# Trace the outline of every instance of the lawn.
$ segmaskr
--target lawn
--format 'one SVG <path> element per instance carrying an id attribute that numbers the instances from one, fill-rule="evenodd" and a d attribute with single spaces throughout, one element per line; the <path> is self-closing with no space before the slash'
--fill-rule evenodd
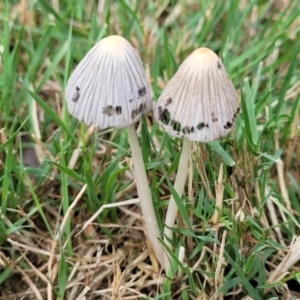
<path id="1" fill-rule="evenodd" d="M 300 94 L 300 2 L 289 0 L 178 0 L 145 1 L 141 0 L 98 1 L 50 0 L 3 0 L 0 4 L 0 299 L 214 299 L 218 300 L 241 299 L 300 299 L 300 142 L 299 108 Z M 120 35 L 129 41 L 141 58 L 150 85 L 153 102 L 157 100 L 186 57 L 199 47 L 209 47 L 219 56 L 239 96 L 240 112 L 236 117 L 234 129 L 219 140 L 204 143 L 192 142 L 187 175 L 180 173 L 185 182 L 182 198 L 174 188 L 183 143 L 182 139 L 170 136 L 156 121 L 151 111 L 135 124 L 155 212 L 161 236 L 157 241 L 169 259 L 170 268 L 164 268 L 163 258 L 156 255 L 148 238 L 134 176 L 136 172 L 126 130 L 113 128 L 99 129 L 81 123 L 69 114 L 64 92 L 69 78 L 75 68 L 95 43 L 110 35 Z M 179 209 L 171 241 L 163 238 L 167 208 L 171 195 Z"/>

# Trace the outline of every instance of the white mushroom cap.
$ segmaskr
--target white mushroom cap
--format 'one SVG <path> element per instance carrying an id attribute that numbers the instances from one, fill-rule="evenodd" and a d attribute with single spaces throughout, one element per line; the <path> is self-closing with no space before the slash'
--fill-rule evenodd
<path id="1" fill-rule="evenodd" d="M 183 62 L 176 73 L 166 86 L 154 107 L 154 117 L 165 128 L 166 132 L 173 136 L 184 137 L 190 140 L 195 141 L 208 142 L 219 138 L 229 133 L 232 129 L 237 115 L 239 111 L 239 105 L 238 96 L 230 79 L 222 63 L 217 55 L 211 50 L 207 48 L 198 48 L 190 55 Z"/>
<path id="2" fill-rule="evenodd" d="M 115 127 L 119 128 L 126 127 L 138 121 L 142 114 L 150 111 L 152 104 L 150 97 L 150 90 L 141 61 L 138 54 L 128 41 L 119 36 L 110 36 L 103 39 L 99 42 L 90 50 L 79 64 L 71 75 L 68 81 L 65 92 L 65 96 L 69 113 L 79 120 L 89 125 L 93 125 L 102 129 L 110 127 Z"/>

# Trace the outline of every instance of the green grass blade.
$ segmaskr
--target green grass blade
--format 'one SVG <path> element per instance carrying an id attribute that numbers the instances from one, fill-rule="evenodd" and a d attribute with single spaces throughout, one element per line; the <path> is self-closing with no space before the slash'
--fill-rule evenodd
<path id="1" fill-rule="evenodd" d="M 225 249 L 224 254 L 225 258 L 230 262 L 230 264 L 233 268 L 241 280 L 241 282 L 249 294 L 253 299 L 262 300 L 262 299 L 256 290 L 250 283 L 243 273 L 229 255 Z"/>

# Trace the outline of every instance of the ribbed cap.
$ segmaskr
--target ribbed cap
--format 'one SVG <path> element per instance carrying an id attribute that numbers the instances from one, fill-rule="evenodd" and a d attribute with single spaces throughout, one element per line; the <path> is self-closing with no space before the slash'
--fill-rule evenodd
<path id="1" fill-rule="evenodd" d="M 138 54 L 128 41 L 119 36 L 110 36 L 103 39 L 99 42 L 90 50 L 79 64 L 71 75 L 68 81 L 65 92 L 65 96 L 69 113 L 79 120 L 89 125 L 93 125 L 102 129 L 110 127 L 115 127 L 120 128 L 129 126 L 139 120 L 142 114 L 150 111 L 152 104 L 150 97 L 150 90 L 141 61 Z"/>
<path id="2" fill-rule="evenodd" d="M 217 55 L 211 50 L 207 48 L 198 48 L 185 59 L 174 76 L 167 84 L 161 95 L 154 106 L 154 118 L 165 128 L 166 132 L 173 136 L 185 137 L 193 141 L 207 142 L 218 139 L 223 136 L 229 133 L 233 128 L 236 117 L 239 111 L 239 105 L 238 96 L 230 79 L 222 63 Z"/>

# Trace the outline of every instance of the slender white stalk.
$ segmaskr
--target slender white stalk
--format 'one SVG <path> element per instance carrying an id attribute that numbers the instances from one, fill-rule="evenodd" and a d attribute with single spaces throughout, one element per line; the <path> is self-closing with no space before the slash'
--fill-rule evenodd
<path id="1" fill-rule="evenodd" d="M 181 195 L 182 196 L 186 179 L 188 169 L 188 165 L 192 142 L 185 137 L 183 141 L 183 146 L 180 158 L 179 163 L 178 169 L 174 185 L 174 188 L 181 199 Z M 178 210 L 176 203 L 173 196 L 171 195 L 167 211 L 165 222 L 164 237 L 164 241 L 167 246 L 171 249 L 172 245 L 170 241 L 172 241 L 173 232 L 170 228 L 174 227 L 175 222 Z M 170 258 L 166 250 L 164 253 L 164 260 L 165 268 L 166 272 L 169 272 L 170 266 Z"/>
<path id="2" fill-rule="evenodd" d="M 147 178 L 143 160 L 136 132 L 134 125 L 127 126 L 128 134 L 128 138 L 131 149 L 134 168 L 134 177 L 136 184 L 142 212 L 143 215 L 149 241 L 160 264 L 164 267 L 163 253 L 163 249 L 158 239 L 161 237 L 155 212 L 149 187 L 149 183 Z"/>
<path id="3" fill-rule="evenodd" d="M 178 259 L 181 264 L 184 265 L 184 264 L 185 248 L 182 246 L 180 246 L 178 255 Z M 182 269 L 183 268 L 179 267 L 177 273 L 179 275 L 176 275 L 180 278 L 181 277 L 183 272 L 182 273 Z"/>

